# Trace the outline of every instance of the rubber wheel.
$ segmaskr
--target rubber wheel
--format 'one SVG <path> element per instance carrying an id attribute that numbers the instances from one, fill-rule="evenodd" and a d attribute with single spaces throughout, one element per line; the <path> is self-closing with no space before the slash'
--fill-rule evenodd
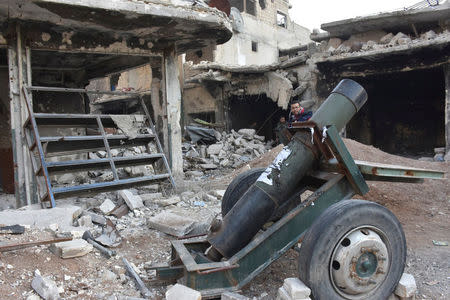
<path id="1" fill-rule="evenodd" d="M 386 208 L 373 202 L 361 200 L 343 200 L 331 206 L 320 215 L 313 223 L 303 239 L 299 256 L 299 278 L 312 289 L 312 294 L 315 300 L 369 299 L 387 299 L 392 293 L 399 281 L 404 269 L 406 257 L 406 240 L 402 227 L 395 215 Z M 364 243 L 373 243 L 374 248 L 364 247 L 357 249 Z M 372 235 L 371 240 L 363 235 Z M 340 265 L 341 260 L 349 263 Z M 366 258 L 367 265 L 362 264 Z M 353 288 L 363 290 L 359 291 L 352 290 Z M 380 252 L 387 254 L 379 256 Z M 349 273 L 351 276 L 342 276 Z M 364 266 L 363 272 L 360 267 Z M 353 255 L 344 255 L 350 253 Z"/>
<path id="2" fill-rule="evenodd" d="M 250 187 L 252 185 L 253 185 L 265 169 L 266 168 L 255 168 L 244 172 L 240 174 L 236 177 L 232 181 L 227 188 L 225 193 L 222 199 L 221 210 L 223 217 L 228 213 L 235 204 Z"/>

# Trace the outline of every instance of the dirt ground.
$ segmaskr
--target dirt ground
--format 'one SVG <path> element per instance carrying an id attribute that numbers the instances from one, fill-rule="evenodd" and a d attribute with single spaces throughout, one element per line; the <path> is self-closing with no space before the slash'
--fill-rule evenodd
<path id="1" fill-rule="evenodd" d="M 68 259 L 61 259 L 49 251 L 47 246 L 43 246 L 1 253 L 0 258 L 0 299 L 24 299 L 33 294 L 31 284 L 35 270 L 39 269 L 43 276 L 51 276 L 64 291 L 60 296 L 66 299 L 120 299 L 120 296 L 141 297 L 132 281 L 124 275 L 123 257 L 136 265 L 148 287 L 155 293 L 154 299 L 162 299 L 167 286 L 157 284 L 151 280 L 152 273 L 145 270 L 152 263 L 168 262 L 170 255 L 170 241 L 172 237 L 148 228 L 145 223 L 145 214 L 150 212 L 148 208 L 140 214 L 130 213 L 123 222 L 126 226 L 121 232 L 124 239 L 121 246 L 117 249 L 118 255 L 108 260 L 95 251 L 83 257 Z M 414 275 L 418 288 L 416 299 L 450 299 L 450 246 L 435 246 L 432 240 L 450 242 L 450 183 L 448 178 L 444 180 L 427 180 L 418 184 L 407 183 L 369 182 L 370 192 L 361 198 L 377 202 L 389 208 L 401 221 L 406 235 L 408 250 L 406 272 Z M 262 299 L 275 299 L 277 290 L 285 278 L 297 276 L 297 251 L 289 250 L 286 254 L 270 266 L 252 281 L 241 293 L 247 296 Z M 351 140 L 345 140 L 346 144 L 355 159 L 446 171 L 449 178 L 450 163 L 426 162 L 390 155 L 370 146 L 363 145 Z M 220 172 L 213 173 L 205 180 L 198 182 L 185 182 L 184 190 L 194 186 L 203 190 L 218 189 L 225 189 L 232 177 L 249 166 L 245 166 L 239 170 L 225 174 Z M 41 230 L 28 229 L 25 235 L 21 236 L 0 235 L 0 242 L 12 242 L 18 239 L 26 240 L 49 237 L 49 233 Z M 251 162 L 249 167 L 264 166 L 273 160 L 279 148 L 267 154 L 263 158 Z M 115 278 L 106 278 L 107 269 L 116 274 Z M 207 204 L 216 207 L 220 207 L 220 202 Z"/>

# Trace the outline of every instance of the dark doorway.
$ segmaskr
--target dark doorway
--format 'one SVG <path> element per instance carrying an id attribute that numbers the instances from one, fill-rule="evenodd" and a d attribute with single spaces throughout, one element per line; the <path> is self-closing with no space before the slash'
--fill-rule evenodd
<path id="1" fill-rule="evenodd" d="M 287 119 L 288 112 L 283 110 L 273 101 L 264 94 L 259 95 L 247 96 L 233 96 L 229 102 L 229 111 L 232 127 L 236 131 L 243 128 L 250 128 L 255 129 L 258 135 L 265 136 L 266 140 L 275 139 L 274 129 L 278 123 L 281 116 L 285 116 Z"/>
<path id="2" fill-rule="evenodd" d="M 442 68 L 433 68 L 435 69 L 418 70 L 399 73 L 387 74 L 354 79 L 365 87 L 369 96 L 368 102 L 349 124 L 347 128 L 347 137 L 354 139 L 367 144 L 371 144 L 389 153 L 417 156 L 434 154 L 433 148 L 445 146 L 444 110 L 445 106 L 445 88 L 444 73 Z"/>

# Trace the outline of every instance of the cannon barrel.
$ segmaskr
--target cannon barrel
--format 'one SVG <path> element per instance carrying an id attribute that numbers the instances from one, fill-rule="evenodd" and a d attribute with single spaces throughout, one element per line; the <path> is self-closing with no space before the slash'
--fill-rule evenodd
<path id="1" fill-rule="evenodd" d="M 216 260 L 222 256 L 228 258 L 234 255 L 241 249 L 246 246 L 259 230 L 270 218 L 276 209 L 289 199 L 306 173 L 317 165 L 319 159 L 315 155 L 311 141 L 311 133 L 303 131 L 298 131 L 270 165 L 224 217 L 220 228 L 209 236 L 208 240 L 211 245 L 209 257 Z M 339 83 L 326 100 L 313 115 L 311 119 L 320 128 L 334 124 L 338 130 L 342 129 L 353 116 L 364 104 L 367 100 L 367 94 L 363 87 L 353 80 L 345 79 Z"/>

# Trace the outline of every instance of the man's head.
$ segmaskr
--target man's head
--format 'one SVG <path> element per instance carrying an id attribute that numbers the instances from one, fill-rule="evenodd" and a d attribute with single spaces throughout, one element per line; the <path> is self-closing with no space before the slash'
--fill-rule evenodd
<path id="1" fill-rule="evenodd" d="M 302 110 L 303 109 L 302 106 L 301 106 L 299 101 L 295 101 L 291 103 L 291 113 L 295 115 L 298 115 Z"/>
<path id="2" fill-rule="evenodd" d="M 286 123 L 286 118 L 283 116 L 281 116 L 280 119 L 280 123 Z"/>

